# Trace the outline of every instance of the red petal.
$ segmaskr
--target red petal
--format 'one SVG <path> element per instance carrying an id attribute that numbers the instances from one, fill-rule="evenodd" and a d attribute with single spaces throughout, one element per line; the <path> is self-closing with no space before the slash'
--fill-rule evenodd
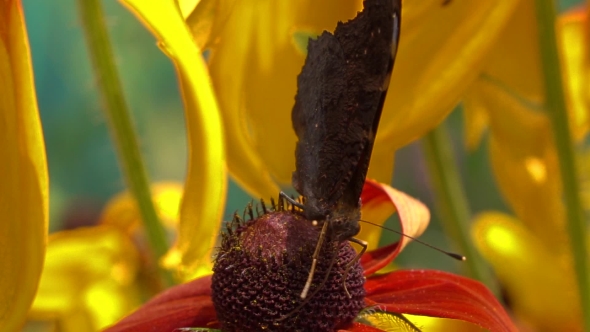
<path id="1" fill-rule="evenodd" d="M 385 275 L 369 278 L 365 285 L 367 293 L 367 304 L 378 306 L 381 310 L 399 313 L 456 319 L 473 323 L 495 332 L 504 331 L 517 331 L 505 310 L 488 289 L 481 283 L 464 277 L 436 270 L 399 270 Z"/>
<path id="2" fill-rule="evenodd" d="M 384 331 L 370 326 L 355 322 L 352 325 L 345 330 L 338 330 L 338 332 L 382 332 Z"/>
<path id="3" fill-rule="evenodd" d="M 187 283 L 170 288 L 149 301 L 137 310 L 114 325 L 103 331 L 106 332 L 131 331 L 172 331 L 177 328 L 186 327 L 216 327 L 211 325 L 216 321 L 216 315 L 211 298 L 211 276 L 206 276 Z"/>
<path id="4" fill-rule="evenodd" d="M 428 208 L 421 202 L 387 185 L 368 179 L 365 182 L 361 198 L 363 205 L 363 211 L 370 209 L 389 209 L 393 206 L 398 213 L 402 232 L 412 237 L 418 237 L 425 231 L 430 219 L 430 214 Z M 402 237 L 399 242 L 370 252 L 364 255 L 361 259 L 361 263 L 365 271 L 365 275 L 371 275 L 391 262 L 411 240 L 409 237 Z"/>

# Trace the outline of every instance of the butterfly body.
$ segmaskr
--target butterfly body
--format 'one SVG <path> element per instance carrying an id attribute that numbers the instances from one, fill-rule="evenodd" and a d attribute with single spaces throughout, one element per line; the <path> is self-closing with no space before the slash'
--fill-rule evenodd
<path id="1" fill-rule="evenodd" d="M 296 149 L 296 170 L 293 174 L 292 183 L 296 190 L 304 197 L 303 210 L 307 219 L 328 224 L 326 237 L 330 241 L 342 241 L 350 239 L 360 232 L 360 197 L 367 172 L 379 121 L 393 67 L 400 27 L 401 4 L 399 0 L 366 0 L 362 11 L 351 21 L 338 24 L 334 33 L 325 32 L 315 40 L 309 40 L 308 55 L 301 73 L 298 78 L 298 90 L 292 114 L 293 126 L 298 138 Z"/>

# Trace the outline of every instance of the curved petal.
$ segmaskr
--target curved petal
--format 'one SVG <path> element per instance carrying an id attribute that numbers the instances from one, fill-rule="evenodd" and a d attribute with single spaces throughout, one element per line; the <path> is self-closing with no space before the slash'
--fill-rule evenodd
<path id="1" fill-rule="evenodd" d="M 121 0 L 135 12 L 158 38 L 160 46 L 174 62 L 177 70 L 185 106 L 185 114 L 187 126 L 189 153 L 189 160 L 183 200 L 181 206 L 179 232 L 177 241 L 166 257 L 164 264 L 169 267 L 176 267 L 183 278 L 189 278 L 201 265 L 210 269 L 211 252 L 220 226 L 226 190 L 226 176 L 225 153 L 221 121 L 218 107 L 201 52 L 195 44 L 177 5 L 175 0 L 150 1 L 134 0 Z"/>
<path id="2" fill-rule="evenodd" d="M 582 325 L 580 308 L 577 304 L 579 300 L 571 259 L 560 255 L 552 249 L 541 242 L 517 220 L 502 213 L 487 212 L 479 215 L 474 220 L 472 232 L 475 243 L 480 252 L 491 264 L 506 290 L 514 311 L 517 316 L 531 325 L 539 329 L 573 331 L 579 330 Z"/>
<path id="3" fill-rule="evenodd" d="M 401 192 L 394 189 L 387 185 L 378 183 L 371 180 L 366 180 L 361 198 L 363 203 L 362 208 L 362 215 L 364 219 L 376 223 L 382 224 L 389 215 L 395 211 L 398 211 L 401 227 L 401 232 L 412 237 L 418 237 L 423 233 L 428 225 L 430 218 L 430 214 L 428 208 L 421 202 Z M 366 253 L 361 258 L 361 263 L 363 266 L 365 275 L 370 275 L 376 272 L 391 262 L 411 240 L 409 237 L 401 237 L 400 241 L 391 245 Z M 377 216 L 378 214 L 380 218 L 374 219 L 367 218 L 367 216 Z M 369 239 L 361 236 L 365 233 L 361 233 L 360 238 Z M 374 241 L 378 244 L 378 238 Z M 376 226 L 373 230 L 377 230 Z"/>
<path id="4" fill-rule="evenodd" d="M 367 304 L 377 307 L 384 311 L 465 320 L 495 332 L 510 331 L 518 331 L 501 305 L 484 285 L 476 281 L 460 276 L 436 270 L 399 270 L 385 275 L 368 278 L 365 287 L 367 294 Z"/>
<path id="5" fill-rule="evenodd" d="M 215 327 L 216 316 L 211 297 L 211 276 L 206 276 L 192 281 L 188 283 L 176 286 L 169 289 L 149 301 L 136 311 L 112 326 L 103 331 L 105 332 L 132 331 L 172 331 L 177 328 L 188 327 Z"/>
<path id="6" fill-rule="evenodd" d="M 2 218 L 0 225 L 0 251 L 2 275 L 0 285 L 0 331 L 15 331 L 20 329 L 24 323 L 28 309 L 32 302 L 37 288 L 43 264 L 48 222 L 48 179 L 44 144 L 35 93 L 28 40 L 20 1 L 14 0 L 0 1 L 0 89 L 1 93 L 0 102 L 0 160 L 0 214 Z"/>
<path id="7" fill-rule="evenodd" d="M 116 228 L 108 226 L 96 226 L 55 233 L 49 237 L 45 263 L 37 294 L 30 313 L 32 319 L 53 320 L 66 331 L 94 331 L 111 324 L 126 314 L 141 301 L 135 283 L 139 262 L 139 257 L 134 245 L 126 235 Z"/>

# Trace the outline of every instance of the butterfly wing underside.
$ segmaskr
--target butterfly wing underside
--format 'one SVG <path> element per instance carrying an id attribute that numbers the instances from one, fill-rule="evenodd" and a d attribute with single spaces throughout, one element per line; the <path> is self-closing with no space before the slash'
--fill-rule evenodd
<path id="1" fill-rule="evenodd" d="M 359 199 L 366 176 L 372 149 L 393 66 L 400 26 L 400 0 L 368 0 L 364 2 L 365 9 L 355 19 L 345 23 L 339 23 L 334 33 L 325 32 L 315 40 L 309 40 L 308 55 L 301 73 L 298 78 L 298 90 L 292 114 L 292 121 L 298 140 L 296 147 L 296 170 L 293 174 L 293 184 L 296 190 L 306 198 L 304 210 L 308 218 L 321 219 L 340 207 L 359 209 Z"/>

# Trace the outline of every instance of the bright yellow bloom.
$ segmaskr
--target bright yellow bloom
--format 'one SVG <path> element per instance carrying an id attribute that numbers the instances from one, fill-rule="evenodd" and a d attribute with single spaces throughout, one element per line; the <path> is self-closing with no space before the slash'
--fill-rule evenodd
<path id="1" fill-rule="evenodd" d="M 109 325 L 122 317 L 140 304 L 140 291 L 136 280 L 140 262 L 137 250 L 130 238 L 119 229 L 111 226 L 98 226 L 58 232 L 51 235 L 48 243 L 45 263 L 38 291 L 30 313 L 30 319 L 51 322 L 60 327 L 60 331 L 96 331 Z"/>
<path id="2" fill-rule="evenodd" d="M 0 0 L 0 195 L 0 258 L 2 263 L 0 281 L 0 331 L 18 331 L 24 323 L 28 309 L 34 298 L 43 264 L 48 220 L 48 178 L 44 146 L 33 81 L 28 41 L 20 2 L 15 0 Z"/>
<path id="3" fill-rule="evenodd" d="M 28 45 L 20 2 L 13 0 L 0 0 L 0 109 L 0 194 L 0 213 L 3 219 L 0 228 L 0 254 L 3 271 L 0 284 L 0 331 L 18 331 L 24 323 L 28 312 L 32 319 L 56 321 L 64 331 L 95 330 L 112 323 L 137 305 L 139 296 L 135 284 L 139 258 L 134 245 L 126 234 L 113 226 L 102 226 L 57 233 L 50 237 L 44 262 L 47 238 L 48 208 L 48 179 L 44 145 L 36 102 Z M 225 194 L 225 165 L 222 133 L 216 103 L 203 65 L 193 59 L 177 64 L 185 103 L 190 154 L 183 201 L 180 210 L 179 237 L 167 260 L 182 273 L 188 270 L 191 274 L 210 267 L 210 256 L 219 226 Z M 181 35 L 160 44 L 175 59 L 200 58 L 197 48 L 175 48 Z M 190 34 L 183 35 L 190 45 Z M 184 24 L 180 15 L 178 22 Z M 166 12 L 158 12 L 162 17 Z"/>
<path id="4" fill-rule="evenodd" d="M 468 147 L 476 147 L 485 128 L 489 125 L 490 135 L 490 158 L 499 188 L 511 206 L 518 220 L 502 214 L 488 213 L 477 217 L 473 229 L 476 242 L 483 255 L 491 262 L 505 287 L 519 317 L 530 326 L 548 331 L 581 330 L 580 312 L 569 244 L 565 226 L 565 209 L 562 199 L 562 190 L 557 153 L 554 144 L 551 123 L 543 108 L 545 100 L 534 5 L 533 1 L 522 1 L 503 36 L 489 56 L 486 69 L 465 98 L 465 103 Z M 561 16 L 557 27 L 570 123 L 576 139 L 584 137 L 588 131 L 589 111 L 587 100 L 588 52 L 586 11 L 578 10 Z"/>

